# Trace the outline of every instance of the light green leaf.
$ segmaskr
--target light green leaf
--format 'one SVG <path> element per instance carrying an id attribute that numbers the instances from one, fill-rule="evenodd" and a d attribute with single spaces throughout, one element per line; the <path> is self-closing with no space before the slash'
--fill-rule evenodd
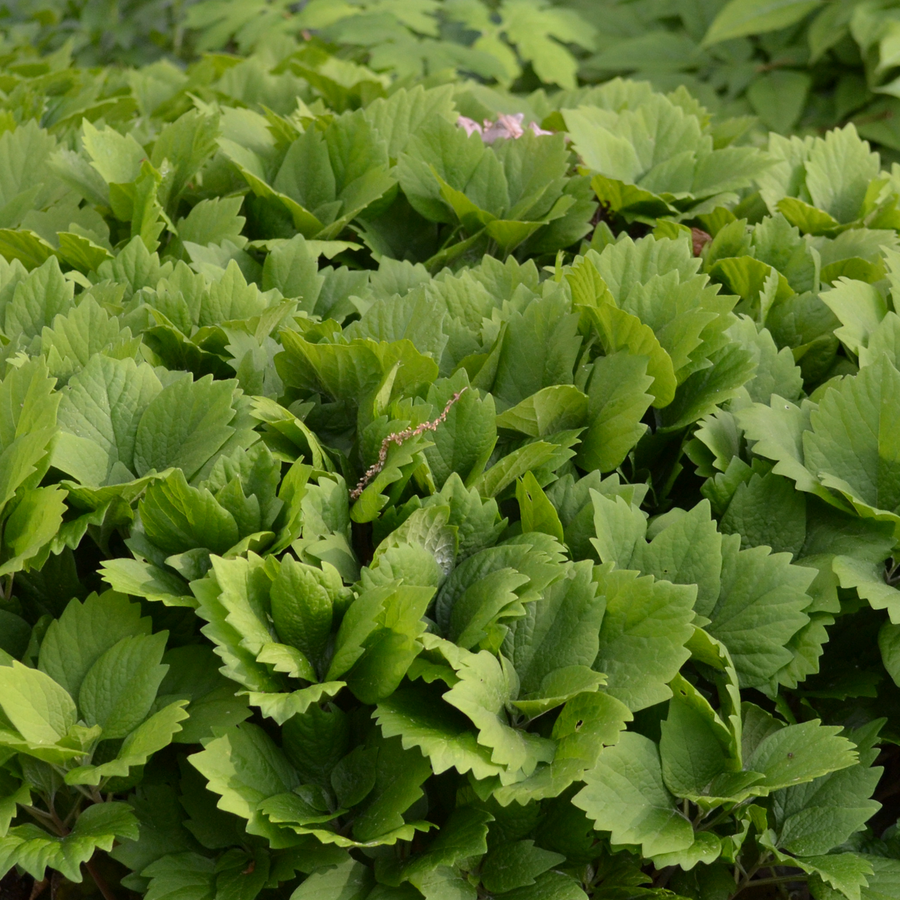
<path id="1" fill-rule="evenodd" d="M 806 593 L 816 574 L 815 570 L 792 565 L 788 553 L 770 554 L 768 547 L 756 547 L 740 551 L 740 537 L 736 535 L 722 535 L 722 571 L 719 598 L 708 616 L 711 621 L 707 628 L 709 633 L 723 642 L 732 655 L 742 686 L 761 686 L 768 683 L 782 666 L 790 662 L 792 654 L 785 646 L 793 635 L 807 623 L 808 617 L 803 611 L 811 604 L 811 597 Z"/>
<path id="2" fill-rule="evenodd" d="M 299 649 L 315 664 L 323 659 L 326 645 L 331 633 L 333 604 L 343 594 L 343 586 L 336 570 L 325 562 L 320 570 L 300 563 L 288 556 L 282 559 L 278 574 L 273 581 L 271 592 L 272 618 L 279 637 Z"/>
<path id="3" fill-rule="evenodd" d="M 135 559 L 120 558 L 104 561 L 101 565 L 101 576 L 113 590 L 123 594 L 163 603 L 168 606 L 195 607 L 196 600 L 190 595 L 187 583 L 176 573 L 148 562 Z"/>
<path id="4" fill-rule="evenodd" d="M 77 714 L 75 704 L 67 691 L 45 673 L 13 661 L 12 666 L 0 666 L 0 706 L 9 721 L 25 740 L 34 744 L 56 744 L 76 722 Z"/>
<path id="5" fill-rule="evenodd" d="M 140 725 L 127 735 L 114 759 L 96 766 L 85 766 L 72 769 L 66 774 L 66 783 L 71 785 L 82 784 L 99 785 L 103 780 L 113 777 L 126 777 L 131 768 L 144 765 L 152 755 L 168 746 L 182 727 L 180 723 L 189 716 L 185 708 L 187 701 L 181 700 L 168 705 L 144 720 Z"/>
<path id="6" fill-rule="evenodd" d="M 879 363 L 870 365 L 825 394 L 818 408 L 810 417 L 811 430 L 803 435 L 804 463 L 825 487 L 835 489 L 849 501 L 860 515 L 894 522 L 900 528 L 900 420 L 891 414 L 892 399 L 900 388 L 900 373 L 885 356 Z"/>
<path id="7" fill-rule="evenodd" d="M 860 763 L 820 777 L 808 783 L 775 792 L 772 796 L 778 834 L 778 845 L 794 855 L 805 856 L 823 855 L 850 839 L 879 808 L 879 804 L 871 798 L 882 772 L 881 767 L 870 767 L 877 753 L 871 746 L 877 735 L 877 724 L 859 730 L 851 735 L 860 753 Z"/>
<path id="8" fill-rule="evenodd" d="M 90 860 L 97 848 L 109 852 L 117 838 L 138 839 L 138 821 L 128 804 L 121 802 L 105 802 L 90 805 L 81 813 L 69 834 L 64 837 L 53 836 L 33 824 L 12 827 L 5 838 L 0 839 L 0 871 L 7 871 L 14 864 L 20 865 L 37 881 L 43 880 L 47 867 L 54 868 L 70 881 L 80 883 L 82 879 L 81 864 Z"/>
<path id="9" fill-rule="evenodd" d="M 693 829 L 676 806 L 675 798 L 668 791 L 663 781 L 658 749 L 652 741 L 635 733 L 627 732 L 620 737 L 616 745 L 603 750 L 596 765 L 584 775 L 585 786 L 571 801 L 585 811 L 598 830 L 610 832 L 610 839 L 615 844 L 638 844 L 647 856 L 686 850 L 694 841 Z"/>
<path id="10" fill-rule="evenodd" d="M 464 654 L 456 671 L 459 680 L 444 696 L 444 701 L 464 713 L 478 729 L 478 743 L 491 749 L 491 758 L 493 762 L 506 767 L 512 774 L 522 770 L 526 776 L 533 772 L 538 762 L 549 762 L 553 755 L 552 745 L 547 740 L 514 728 L 506 723 L 505 705 L 518 694 L 518 686 L 515 671 L 504 657 L 499 659 L 486 651 L 475 654 Z"/>
<path id="11" fill-rule="evenodd" d="M 697 592 L 689 586 L 656 580 L 650 576 L 641 577 L 635 571 L 613 570 L 604 565 L 595 574 L 601 592 L 606 594 L 607 607 L 599 635 L 599 649 L 593 668 L 608 675 L 606 691 L 635 711 L 651 706 L 670 697 L 671 691 L 668 684 L 690 654 L 685 645 L 692 633 L 693 603 Z"/>
<path id="12" fill-rule="evenodd" d="M 60 530 L 66 510 L 65 493 L 55 485 L 27 491 L 6 520 L 3 535 L 3 562 L 0 566 L 0 575 L 5 575 L 29 568 L 29 564 L 54 540 Z"/>
<path id="13" fill-rule="evenodd" d="M 364 900 L 370 894 L 374 881 L 371 869 L 348 857 L 346 862 L 325 870 L 312 873 L 291 895 L 290 900 Z"/>
<path id="14" fill-rule="evenodd" d="M 195 382 L 188 376 L 181 377 L 169 384 L 150 401 L 139 421 L 134 439 L 134 472 L 141 477 L 152 470 L 160 471 L 170 466 L 182 468 L 187 479 L 193 479 L 232 437 L 247 448 L 257 437 L 246 424 L 239 432 L 231 422 L 237 417 L 233 405 L 235 398 L 235 382 L 213 381 L 211 374 Z"/>
<path id="15" fill-rule="evenodd" d="M 821 5 L 821 0 L 730 0 L 718 14 L 709 28 L 703 42 L 707 46 L 736 38 L 787 28 L 802 19 L 809 13 Z"/>
<path id="16" fill-rule="evenodd" d="M 162 390 L 162 384 L 151 366 L 131 360 L 119 360 L 96 354 L 87 364 L 82 371 L 73 377 L 62 393 L 59 421 L 62 431 L 54 447 L 53 465 L 83 484 L 96 486 L 133 480 L 134 476 L 134 451 L 135 433 L 141 417 L 154 397 Z"/>
<path id="17" fill-rule="evenodd" d="M 282 752 L 259 726 L 244 723 L 226 731 L 207 743 L 202 751 L 189 757 L 190 762 L 207 778 L 209 790 L 220 795 L 219 808 L 248 820 L 248 833 L 264 835 L 277 840 L 281 829 L 268 823 L 267 819 L 257 810 L 260 802 L 279 794 L 289 792 L 300 783 L 297 774 Z"/>
<path id="18" fill-rule="evenodd" d="M 109 127 L 99 130 L 91 122 L 84 120 L 82 128 L 84 145 L 91 159 L 91 164 L 108 184 L 124 184 L 134 181 L 140 173 L 141 163 L 147 156 L 146 152 L 131 134 L 122 134 Z"/>
<path id="19" fill-rule="evenodd" d="M 60 617 L 50 623 L 40 648 L 39 668 L 73 695 L 77 696 L 87 672 L 103 654 L 124 639 L 150 634 L 152 627 L 151 619 L 141 617 L 140 605 L 113 591 L 108 591 L 100 595 L 90 594 L 84 602 L 73 600 L 68 604 Z"/>
<path id="20" fill-rule="evenodd" d="M 628 569 L 638 546 L 642 543 L 647 529 L 646 515 L 635 505 L 627 502 L 621 495 L 607 496 L 591 489 L 590 494 L 593 510 L 593 518 L 595 538 L 591 538 L 591 542 L 601 562 L 622 569 Z"/>
<path id="21" fill-rule="evenodd" d="M 549 436 L 561 431 L 579 427 L 586 422 L 588 414 L 588 400 L 584 393 L 572 385 L 554 385 L 542 389 L 497 416 L 496 421 L 498 427 L 516 431 L 534 438 Z"/>
<path id="22" fill-rule="evenodd" d="M 418 748 L 429 760 L 434 773 L 439 774 L 453 767 L 462 774 L 471 771 L 475 778 L 482 779 L 498 775 L 506 768 L 492 761 L 490 749 L 478 743 L 475 733 L 461 726 L 462 717 L 419 683 L 398 688 L 392 695 L 379 701 L 374 716 L 386 738 L 400 736 L 404 749 Z"/>
<path id="23" fill-rule="evenodd" d="M 587 470 L 612 471 L 620 465 L 648 428 L 641 420 L 655 397 L 647 391 L 656 383 L 649 370 L 649 357 L 619 351 L 597 359 L 594 364 L 588 389 L 588 426 L 583 434 L 576 459 L 581 467 Z"/>
<path id="24" fill-rule="evenodd" d="M 79 711 L 88 725 L 101 725 L 104 739 L 123 738 L 136 728 L 148 714 L 167 669 L 161 662 L 165 647 L 167 634 L 161 633 L 153 636 L 139 635 L 124 638 L 100 656 L 86 673 L 79 689 L 78 698 Z"/>
<path id="25" fill-rule="evenodd" d="M 744 765 L 749 770 L 764 774 L 763 786 L 772 791 L 805 783 L 824 775 L 853 766 L 859 760 L 856 746 L 848 739 L 839 735 L 841 728 L 834 726 L 823 726 L 817 719 L 794 725 L 784 725 L 751 704 L 745 703 L 743 707 L 744 722 L 743 743 Z"/>

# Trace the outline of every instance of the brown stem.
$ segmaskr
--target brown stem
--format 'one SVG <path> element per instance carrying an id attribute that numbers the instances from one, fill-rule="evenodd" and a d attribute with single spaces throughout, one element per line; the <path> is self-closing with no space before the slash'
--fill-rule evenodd
<path id="1" fill-rule="evenodd" d="M 90 875 L 101 894 L 105 900 L 117 900 L 116 896 L 100 873 L 95 868 L 91 859 L 83 864 L 86 870 Z"/>
<path id="2" fill-rule="evenodd" d="M 653 887 L 656 889 L 664 889 L 667 885 L 672 876 L 677 870 L 677 866 L 669 866 L 658 872 L 656 877 L 653 881 Z"/>
<path id="3" fill-rule="evenodd" d="M 799 872 L 793 875 L 773 877 L 769 878 L 755 879 L 743 882 L 732 896 L 732 900 L 745 889 L 752 887 L 771 886 L 782 885 L 794 882 L 805 882 L 807 877 Z"/>

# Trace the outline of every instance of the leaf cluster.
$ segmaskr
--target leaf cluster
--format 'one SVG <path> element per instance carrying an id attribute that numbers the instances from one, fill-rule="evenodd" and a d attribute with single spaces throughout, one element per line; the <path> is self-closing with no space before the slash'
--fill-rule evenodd
<path id="1" fill-rule="evenodd" d="M 882 900 L 900 881 L 895 807 L 881 777 L 900 738 L 900 433 L 895 409 L 900 386 L 900 180 L 852 124 L 817 137 L 771 135 L 765 148 L 740 141 L 740 123 L 715 117 L 686 92 L 616 79 L 600 86 L 523 96 L 448 75 L 402 81 L 317 43 L 273 39 L 245 57 L 212 52 L 182 70 L 169 62 L 122 70 L 73 66 L 69 50 L 39 57 L 21 48 L 0 60 L 0 725 L 0 874 L 26 889 L 82 883 L 84 896 L 190 900 L 352 900 L 722 898 L 803 883 L 814 899 Z M 384 10 L 307 4 L 318 28 L 391 27 Z M 478 33 L 486 48 L 511 16 L 565 11 L 508 1 Z M 429 35 L 434 4 L 382 4 Z M 506 135 L 491 142 L 463 127 L 467 119 L 505 122 Z M 212 29 L 233 7 L 194 5 Z M 446 4 L 470 25 L 483 7 Z"/>

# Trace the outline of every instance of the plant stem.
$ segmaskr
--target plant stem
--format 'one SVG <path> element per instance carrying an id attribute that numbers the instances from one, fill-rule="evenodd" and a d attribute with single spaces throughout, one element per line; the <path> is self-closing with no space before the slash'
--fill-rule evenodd
<path id="1" fill-rule="evenodd" d="M 53 816 L 35 807 L 26 805 L 21 808 L 43 825 L 47 826 L 49 825 L 56 826 Z"/>
<path id="2" fill-rule="evenodd" d="M 749 879 L 742 882 L 732 896 L 732 900 L 745 889 L 751 887 L 782 885 L 794 882 L 805 882 L 808 877 L 798 872 L 797 874 L 752 880 Z"/>
<path id="3" fill-rule="evenodd" d="M 708 830 L 716 826 L 722 821 L 732 815 L 736 808 L 723 810 L 708 822 L 701 824 L 698 822 L 694 822 L 695 826 L 700 826 L 696 829 L 702 831 Z"/>
<path id="4" fill-rule="evenodd" d="M 83 864 L 86 870 L 90 875 L 104 899 L 105 900 L 118 900 L 103 877 L 96 870 L 91 859 Z"/>

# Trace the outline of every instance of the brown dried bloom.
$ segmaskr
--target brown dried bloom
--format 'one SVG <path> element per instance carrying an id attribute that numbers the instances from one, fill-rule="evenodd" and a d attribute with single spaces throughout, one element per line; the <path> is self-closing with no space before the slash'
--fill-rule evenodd
<path id="1" fill-rule="evenodd" d="M 712 240 L 712 236 L 706 232 L 693 226 L 691 229 L 693 255 L 696 257 L 700 256 L 705 246 Z"/>
<path id="2" fill-rule="evenodd" d="M 467 386 L 454 394 L 447 403 L 442 413 L 432 421 L 427 421 L 417 426 L 408 428 L 402 431 L 389 434 L 382 442 L 377 462 L 368 469 L 350 494 L 351 501 L 358 499 L 362 492 L 372 479 L 384 468 L 389 447 L 392 443 L 400 445 L 410 439 L 421 435 L 428 431 L 435 432 L 445 420 L 451 408 L 468 388 Z"/>

